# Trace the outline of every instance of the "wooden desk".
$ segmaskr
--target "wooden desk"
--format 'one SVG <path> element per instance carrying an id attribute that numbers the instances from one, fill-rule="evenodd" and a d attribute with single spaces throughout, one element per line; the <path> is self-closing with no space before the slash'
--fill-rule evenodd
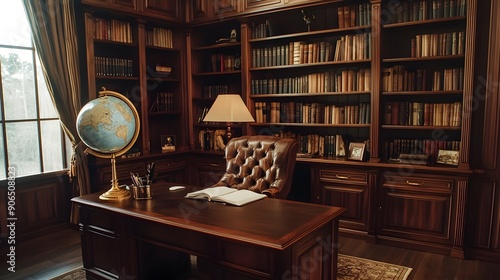
<path id="1" fill-rule="evenodd" d="M 169 191 L 167 183 L 159 183 L 152 186 L 152 200 L 138 200 L 130 199 L 119 202 L 100 201 L 98 193 L 71 199 L 78 205 L 80 213 L 80 228 L 82 235 L 82 250 L 84 266 L 90 279 L 152 279 L 156 277 L 172 279 L 170 274 L 189 270 L 189 254 L 198 256 L 198 264 L 209 264 L 202 267 L 211 279 L 336 279 L 338 218 L 345 209 L 341 208 L 267 198 L 241 207 L 230 206 L 183 198 L 186 193 L 195 189 L 190 187 L 179 191 Z"/>

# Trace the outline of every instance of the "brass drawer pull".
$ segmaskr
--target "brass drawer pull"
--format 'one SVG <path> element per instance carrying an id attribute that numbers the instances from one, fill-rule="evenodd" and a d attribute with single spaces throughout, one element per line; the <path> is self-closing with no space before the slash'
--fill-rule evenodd
<path id="1" fill-rule="evenodd" d="M 407 179 L 406 184 L 414 186 L 421 186 L 425 184 L 422 182 L 412 182 L 408 180 Z"/>
<path id="2" fill-rule="evenodd" d="M 220 164 L 210 163 L 210 166 L 215 167 L 220 167 Z"/>
<path id="3" fill-rule="evenodd" d="M 336 174 L 336 178 L 344 180 L 348 180 L 350 179 L 350 175 L 342 175 Z"/>

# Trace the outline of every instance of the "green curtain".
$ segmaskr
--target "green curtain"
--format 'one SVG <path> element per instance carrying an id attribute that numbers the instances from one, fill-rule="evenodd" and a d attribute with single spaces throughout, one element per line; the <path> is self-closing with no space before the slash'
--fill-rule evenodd
<path id="1" fill-rule="evenodd" d="M 90 192 L 87 157 L 84 153 L 85 146 L 79 139 L 76 128 L 76 121 L 78 113 L 82 106 L 81 101 L 81 86 L 75 10 L 74 1 L 70 0 L 23 0 L 24 5 L 32 31 L 34 43 L 40 58 L 46 83 L 53 102 L 59 115 L 62 127 L 64 131 L 71 141 L 73 146 L 73 153 L 69 175 L 73 183 L 73 195 L 82 195 Z"/>

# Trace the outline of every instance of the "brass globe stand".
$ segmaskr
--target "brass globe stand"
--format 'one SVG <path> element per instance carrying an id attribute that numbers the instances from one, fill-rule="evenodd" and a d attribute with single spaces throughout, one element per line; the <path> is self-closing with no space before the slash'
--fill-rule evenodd
<path id="1" fill-rule="evenodd" d="M 120 94 L 116 92 L 103 90 L 99 92 L 99 98 L 104 98 L 108 95 L 118 98 L 125 102 L 130 108 L 134 116 L 135 122 L 135 129 L 133 137 L 129 143 L 122 149 L 114 153 L 106 154 L 107 153 L 98 152 L 89 148 L 86 149 L 85 152 L 101 158 L 110 158 L 111 162 L 111 169 L 112 173 L 111 184 L 111 188 L 107 191 L 98 197 L 102 200 L 121 200 L 129 198 L 131 195 L 130 191 L 129 191 L 124 188 L 119 186 L 116 169 L 116 157 L 120 156 L 127 152 L 133 146 L 139 135 L 140 127 L 139 115 L 135 107 L 127 98 Z"/>

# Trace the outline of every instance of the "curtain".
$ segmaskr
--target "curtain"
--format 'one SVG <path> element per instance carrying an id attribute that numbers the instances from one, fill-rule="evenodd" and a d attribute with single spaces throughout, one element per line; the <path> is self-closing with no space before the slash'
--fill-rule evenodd
<path id="1" fill-rule="evenodd" d="M 79 139 L 76 128 L 76 120 L 81 106 L 81 89 L 79 56 L 78 52 L 76 20 L 73 0 L 23 0 L 24 5 L 32 32 L 33 40 L 41 62 L 45 80 L 50 94 L 59 116 L 62 127 L 72 144 L 73 150 L 71 165 L 68 172 L 73 185 L 73 196 L 82 195 L 90 192 L 87 157 L 84 153 L 85 146 Z M 75 211 L 73 211 L 71 221 L 75 221 Z"/>

